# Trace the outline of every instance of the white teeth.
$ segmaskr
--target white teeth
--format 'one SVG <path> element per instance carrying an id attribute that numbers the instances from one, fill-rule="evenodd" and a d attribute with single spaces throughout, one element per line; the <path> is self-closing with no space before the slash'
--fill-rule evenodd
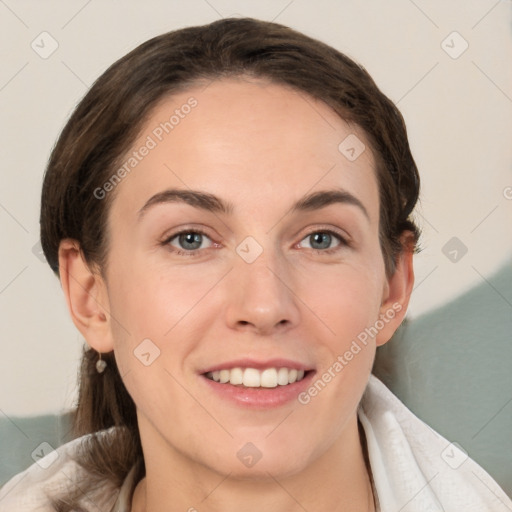
<path id="1" fill-rule="evenodd" d="M 243 385 L 246 387 L 260 387 L 260 372 L 257 370 L 252 368 L 248 368 L 244 370 L 243 377 Z"/>
<path id="2" fill-rule="evenodd" d="M 277 383 L 280 385 L 286 385 L 289 383 L 288 378 L 288 373 L 289 373 L 287 368 L 280 368 L 277 373 Z"/>
<path id="3" fill-rule="evenodd" d="M 230 384 L 235 385 L 241 385 L 243 382 L 243 370 L 240 368 L 232 368 L 230 372 L 230 378 L 229 380 Z"/>
<path id="4" fill-rule="evenodd" d="M 210 379 L 223 384 L 228 383 L 232 385 L 241 385 L 254 388 L 260 387 L 269 388 L 274 388 L 278 386 L 282 386 L 294 383 L 303 379 L 305 374 L 304 370 L 300 370 L 287 368 L 268 368 L 261 371 L 253 368 L 244 368 L 237 367 L 232 369 L 225 369 L 209 372 L 205 375 Z"/>
<path id="5" fill-rule="evenodd" d="M 277 387 L 277 370 L 274 368 L 270 368 L 265 370 L 261 373 L 261 387 L 272 388 Z"/>

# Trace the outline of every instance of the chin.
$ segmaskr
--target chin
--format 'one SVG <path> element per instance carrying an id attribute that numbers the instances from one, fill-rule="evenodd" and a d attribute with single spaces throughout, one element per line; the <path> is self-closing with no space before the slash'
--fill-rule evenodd
<path id="1" fill-rule="evenodd" d="M 233 457 L 227 457 L 217 458 L 214 464 L 209 467 L 222 475 L 230 474 L 230 478 L 243 481 L 265 481 L 271 478 L 281 479 L 289 477 L 302 471 L 307 467 L 308 461 L 306 460 L 303 447 L 298 447 L 291 452 L 276 449 L 276 447 L 267 447 L 260 449 L 254 444 L 249 442 L 244 444 L 239 448 L 233 451 Z M 300 451 L 300 459 L 298 456 Z"/>

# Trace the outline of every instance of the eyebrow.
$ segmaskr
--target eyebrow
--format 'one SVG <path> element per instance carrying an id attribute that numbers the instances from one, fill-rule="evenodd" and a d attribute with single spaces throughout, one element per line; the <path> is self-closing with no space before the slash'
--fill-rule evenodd
<path id="1" fill-rule="evenodd" d="M 159 204 L 172 203 L 184 203 L 203 210 L 214 213 L 232 214 L 234 210 L 234 204 L 227 202 L 212 194 L 196 190 L 168 189 L 152 196 L 138 212 L 139 221 L 147 211 L 152 207 Z M 314 192 L 303 197 L 296 202 L 289 211 L 293 212 L 318 210 L 333 204 L 345 204 L 357 207 L 365 216 L 369 221 L 370 218 L 367 210 L 361 201 L 355 196 L 346 190 L 340 189 L 333 189 Z"/>
<path id="2" fill-rule="evenodd" d="M 334 189 L 315 192 L 305 196 L 295 203 L 290 211 L 308 211 L 320 209 L 328 206 L 332 204 L 346 204 L 356 206 L 364 215 L 369 221 L 370 219 L 367 209 L 359 199 L 348 191 L 341 189 Z"/>
<path id="3" fill-rule="evenodd" d="M 225 202 L 213 194 L 192 190 L 172 189 L 168 189 L 152 196 L 138 212 L 139 219 L 152 207 L 158 204 L 173 203 L 186 203 L 196 208 L 215 213 L 231 214 L 235 208 L 232 203 Z"/>

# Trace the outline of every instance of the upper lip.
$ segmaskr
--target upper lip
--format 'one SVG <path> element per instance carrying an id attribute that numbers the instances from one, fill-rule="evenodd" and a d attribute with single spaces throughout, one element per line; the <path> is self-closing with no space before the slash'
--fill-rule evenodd
<path id="1" fill-rule="evenodd" d="M 306 364 L 288 359 L 278 358 L 263 360 L 258 360 L 245 358 L 243 359 L 232 360 L 210 366 L 200 371 L 201 374 L 216 371 L 235 368 L 239 367 L 244 368 L 252 368 L 260 370 L 271 368 L 287 368 L 307 371 L 313 369 L 312 367 Z"/>

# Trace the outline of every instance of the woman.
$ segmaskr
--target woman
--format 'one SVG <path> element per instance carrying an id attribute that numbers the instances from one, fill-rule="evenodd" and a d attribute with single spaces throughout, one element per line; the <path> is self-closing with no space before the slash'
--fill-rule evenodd
<path id="1" fill-rule="evenodd" d="M 106 511 L 353 510 L 362 511 L 505 510 L 512 503 L 484 470 L 418 419 L 371 373 L 376 347 L 387 342 L 404 318 L 414 281 L 412 261 L 420 231 L 410 217 L 419 194 L 419 179 L 400 112 L 379 90 L 364 69 L 329 46 L 280 25 L 249 19 L 229 19 L 168 33 L 148 41 L 115 63 L 101 76 L 75 110 L 53 150 L 42 189 L 41 240 L 47 260 L 60 279 L 72 319 L 88 343 L 82 362 L 75 426 L 77 438 L 7 483 L 0 492 L 0 510 L 99 510 Z M 443 450 L 460 465 L 448 465 Z"/>

